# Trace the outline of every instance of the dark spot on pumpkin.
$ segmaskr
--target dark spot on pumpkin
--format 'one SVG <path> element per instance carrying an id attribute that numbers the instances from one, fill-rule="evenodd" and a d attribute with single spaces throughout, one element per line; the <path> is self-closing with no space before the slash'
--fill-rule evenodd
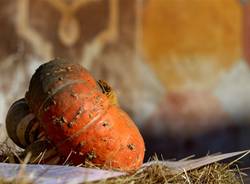
<path id="1" fill-rule="evenodd" d="M 53 117 L 52 123 L 55 125 L 58 125 L 63 126 L 64 123 L 66 123 L 66 119 L 63 117 Z"/>
<path id="2" fill-rule="evenodd" d="M 84 108 L 80 107 L 77 113 L 79 115 L 83 113 L 83 109 Z"/>
<path id="3" fill-rule="evenodd" d="M 72 128 L 73 126 L 73 122 L 69 122 L 68 125 L 69 128 Z"/>
<path id="4" fill-rule="evenodd" d="M 81 115 L 83 112 L 82 107 L 80 107 L 75 116 L 74 119 L 75 120 L 79 119 Z"/>
<path id="5" fill-rule="evenodd" d="M 78 95 L 76 93 L 72 92 L 70 95 L 75 98 L 78 99 Z"/>
<path id="6" fill-rule="evenodd" d="M 93 116 L 92 114 L 89 114 L 89 115 L 90 120 Z"/>
<path id="7" fill-rule="evenodd" d="M 102 138 L 100 139 L 104 142 L 108 142 L 108 139 L 106 138 Z"/>
<path id="8" fill-rule="evenodd" d="M 127 146 L 130 150 L 134 150 L 135 149 L 135 145 L 133 144 L 128 144 Z"/>
<path id="9" fill-rule="evenodd" d="M 110 124 L 106 121 L 105 120 L 102 124 L 102 126 L 106 127 L 107 126 Z"/>
<path id="10" fill-rule="evenodd" d="M 61 77 L 57 78 L 61 81 L 63 80 L 63 77 Z"/>

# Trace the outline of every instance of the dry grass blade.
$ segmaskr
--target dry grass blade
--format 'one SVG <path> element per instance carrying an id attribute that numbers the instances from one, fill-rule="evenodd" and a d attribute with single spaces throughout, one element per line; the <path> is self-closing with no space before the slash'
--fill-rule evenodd
<path id="1" fill-rule="evenodd" d="M 24 178 L 23 178 L 19 179 L 21 178 L 16 178 L 8 180 L 1 178 L 0 179 L 0 184 L 33 184 L 33 182 L 28 179 Z"/>
<path id="2" fill-rule="evenodd" d="M 27 173 L 25 171 L 25 167 L 31 157 L 31 154 L 27 154 L 23 161 L 21 161 L 20 168 L 20 169 L 17 175 L 13 178 L 8 178 L 0 177 L 0 184 L 32 184 L 34 183 L 32 179 L 32 173 L 29 174 L 31 175 L 27 175 Z"/>

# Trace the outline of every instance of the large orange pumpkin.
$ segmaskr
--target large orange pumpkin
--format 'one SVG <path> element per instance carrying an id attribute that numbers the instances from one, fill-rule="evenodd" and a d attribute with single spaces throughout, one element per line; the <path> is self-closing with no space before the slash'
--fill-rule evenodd
<path id="1" fill-rule="evenodd" d="M 85 161 L 90 161 L 95 164 L 106 167 L 123 170 L 134 170 L 141 166 L 144 156 L 144 143 L 143 139 L 134 123 L 125 112 L 109 100 L 90 73 L 78 64 L 74 64 L 58 59 L 56 59 L 40 66 L 32 77 L 28 91 L 26 94 L 26 98 L 30 107 L 36 115 L 48 136 L 48 139 L 54 143 L 58 149 L 59 153 L 66 157 L 70 154 L 70 160 L 75 164 L 79 164 Z"/>

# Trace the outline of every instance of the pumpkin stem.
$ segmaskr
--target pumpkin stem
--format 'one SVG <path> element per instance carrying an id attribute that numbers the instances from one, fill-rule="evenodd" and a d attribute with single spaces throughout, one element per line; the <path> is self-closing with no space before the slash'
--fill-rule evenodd
<path id="1" fill-rule="evenodd" d="M 105 94 L 108 98 L 111 104 L 116 105 L 118 105 L 118 101 L 117 96 L 115 92 L 107 82 L 103 80 L 98 80 L 97 82 L 99 85 L 101 89 L 103 94 Z"/>

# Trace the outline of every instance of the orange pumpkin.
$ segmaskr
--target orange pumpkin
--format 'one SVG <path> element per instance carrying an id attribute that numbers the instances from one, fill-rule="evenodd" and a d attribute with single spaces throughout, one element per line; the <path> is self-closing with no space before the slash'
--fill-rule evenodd
<path id="1" fill-rule="evenodd" d="M 26 94 L 26 98 L 30 107 L 40 121 L 49 139 L 55 144 L 58 149 L 59 153 L 66 157 L 70 154 L 70 160 L 75 164 L 79 164 L 85 161 L 90 161 L 95 164 L 109 168 L 124 170 L 134 170 L 141 166 L 144 156 L 144 143 L 143 139 L 134 123 L 125 112 L 114 103 L 111 102 L 89 72 L 78 64 L 74 64 L 56 59 L 40 66 L 31 79 L 29 89 Z"/>

